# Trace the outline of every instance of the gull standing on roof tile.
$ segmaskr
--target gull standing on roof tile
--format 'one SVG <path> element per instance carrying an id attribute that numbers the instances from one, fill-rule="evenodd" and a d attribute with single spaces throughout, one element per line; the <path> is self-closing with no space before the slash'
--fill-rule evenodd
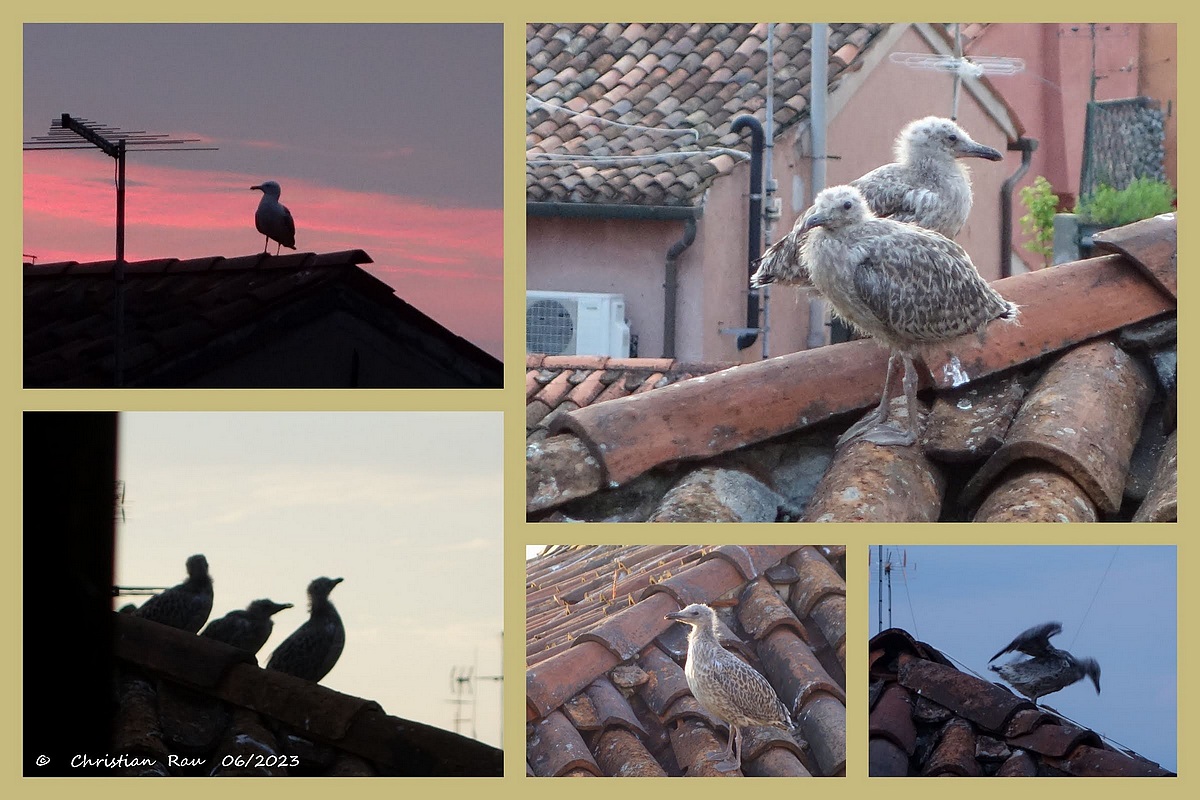
<path id="1" fill-rule="evenodd" d="M 824 294 L 840 317 L 891 351 L 880 405 L 840 437 L 839 445 L 857 438 L 883 445 L 912 445 L 917 439 L 918 414 L 913 356 L 925 345 L 944 342 L 967 333 L 983 334 L 989 322 L 998 319 L 1016 321 L 1018 306 L 1005 300 L 981 277 L 963 248 L 944 236 L 909 223 L 880 218 L 871 213 L 860 190 L 851 186 L 834 186 L 819 193 L 799 232 L 804 233 L 803 256 L 815 287 Z M 907 424 L 901 429 L 889 420 L 892 376 L 897 359 L 903 361 Z"/>
<path id="2" fill-rule="evenodd" d="M 207 620 L 213 605 L 213 582 L 208 571 L 208 563 L 204 555 L 198 554 L 188 558 L 186 562 L 188 577 L 186 581 L 151 597 L 142 606 L 131 612 L 137 616 L 194 633 L 198 632 Z"/>
<path id="3" fill-rule="evenodd" d="M 999 666 L 989 663 L 989 669 L 998 673 L 1003 679 L 1036 704 L 1039 697 L 1056 692 L 1087 677 L 1091 679 L 1098 695 L 1100 691 L 1100 668 L 1097 660 L 1087 657 L 1078 657 L 1050 645 L 1049 638 L 1062 632 L 1062 625 L 1058 622 L 1049 622 L 1031 628 L 1023 632 L 991 658 L 990 662 L 1009 652 L 1015 651 L 1029 655 L 1028 659 L 1019 659 Z"/>
<path id="4" fill-rule="evenodd" d="M 252 601 L 245 610 L 234 610 L 224 616 L 209 623 L 204 629 L 201 635 L 256 654 L 269 638 L 273 628 L 272 616 L 282 610 L 293 607 L 291 603 L 276 603 L 268 598 Z"/>
<path id="5" fill-rule="evenodd" d="M 295 226 L 290 210 L 279 201 L 281 190 L 279 184 L 274 181 L 266 181 L 258 185 L 250 187 L 251 190 L 261 190 L 263 194 L 255 214 L 256 229 L 266 237 L 264 244 L 264 254 L 271 240 L 277 241 L 277 256 L 281 245 L 295 250 Z"/>
<path id="6" fill-rule="evenodd" d="M 310 600 L 310 618 L 275 649 L 268 662 L 267 668 L 276 670 L 317 683 L 333 668 L 341 654 L 345 643 L 345 631 L 341 618 L 328 597 L 333 588 L 344 579 L 338 578 L 319 577 L 310 583 L 307 590 Z"/>
<path id="7" fill-rule="evenodd" d="M 967 219 L 973 200 L 969 170 L 959 159 L 976 157 L 999 162 L 1003 157 L 999 151 L 975 141 L 953 120 L 931 116 L 909 122 L 895 141 L 895 161 L 876 168 L 849 183 L 861 191 L 871 211 L 877 216 L 915 224 L 952 238 L 958 234 Z M 795 222 L 793 230 L 765 251 L 750 285 L 757 287 L 773 284 L 811 286 L 802 253 L 804 220 L 811 208 Z"/>
<path id="8" fill-rule="evenodd" d="M 742 728 L 746 726 L 771 726 L 790 731 L 795 728 L 788 710 L 779 699 L 770 683 L 756 670 L 722 647 L 717 636 L 717 616 L 712 607 L 694 602 L 680 611 L 667 614 L 665 618 L 690 625 L 685 671 L 686 680 L 694 697 L 707 712 L 729 724 L 730 732 L 727 749 L 706 754 L 717 770 L 723 772 L 733 771 L 741 766 Z"/>

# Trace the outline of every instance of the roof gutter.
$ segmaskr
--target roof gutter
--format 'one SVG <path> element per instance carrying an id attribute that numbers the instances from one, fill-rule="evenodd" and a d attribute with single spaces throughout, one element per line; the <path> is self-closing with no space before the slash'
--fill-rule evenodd
<path id="1" fill-rule="evenodd" d="M 599 219 L 652 220 L 664 221 L 675 220 L 697 220 L 703 215 L 703 206 L 662 206 L 615 204 L 600 204 L 545 202 L 528 202 L 526 206 L 527 217 L 542 217 Z"/>

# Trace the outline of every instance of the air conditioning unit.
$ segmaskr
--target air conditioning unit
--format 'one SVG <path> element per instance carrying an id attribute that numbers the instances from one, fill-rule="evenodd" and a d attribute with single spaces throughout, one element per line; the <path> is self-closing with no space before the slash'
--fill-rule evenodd
<path id="1" fill-rule="evenodd" d="M 526 306 L 526 353 L 543 353 L 549 355 L 595 355 L 628 357 L 630 350 L 630 329 L 625 320 L 625 303 L 623 294 L 614 294 L 544 291 L 527 291 Z"/>

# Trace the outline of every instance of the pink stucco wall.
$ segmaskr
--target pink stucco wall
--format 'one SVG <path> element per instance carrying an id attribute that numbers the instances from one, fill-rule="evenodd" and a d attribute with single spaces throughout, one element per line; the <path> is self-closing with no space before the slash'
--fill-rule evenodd
<path id="1" fill-rule="evenodd" d="M 992 23 L 967 49 L 967 55 L 1022 57 L 1027 69 L 1015 76 L 991 78 L 1024 126 L 1026 136 L 1039 140 L 1031 167 L 1014 194 L 1014 220 L 1027 212 L 1019 200 L 1019 188 L 1030 185 L 1039 174 L 1045 176 L 1062 199 L 1063 210 L 1072 209 L 1079 189 L 1087 105 L 1091 91 L 1092 61 L 1092 28 L 1086 23 L 1041 24 L 1036 23 Z M 1167 178 L 1175 183 L 1176 99 L 1175 24 L 1102 23 L 1095 27 L 1096 100 L 1132 98 L 1143 94 L 1158 99 L 1167 115 Z M 1022 246 L 1026 238 L 1017 226 L 1013 250 L 1031 267 L 1040 266 L 1040 259 Z"/>

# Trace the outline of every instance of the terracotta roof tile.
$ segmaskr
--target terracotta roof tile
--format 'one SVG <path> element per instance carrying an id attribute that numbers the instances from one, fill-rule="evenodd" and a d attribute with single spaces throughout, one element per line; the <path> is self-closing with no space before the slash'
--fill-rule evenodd
<path id="1" fill-rule="evenodd" d="M 592 34 L 596 26 L 576 24 L 527 24 L 527 92 L 545 105 L 531 102 L 527 116 L 527 199 L 532 202 L 610 203 L 694 206 L 713 179 L 731 170 L 737 160 L 712 149 L 721 142 L 745 151 L 749 147 L 738 138 L 729 138 L 731 123 L 738 114 L 761 112 L 766 81 L 764 42 L 766 25 L 722 24 L 608 25 Z M 807 24 L 781 23 L 776 28 L 775 124 L 779 133 L 803 120 L 803 106 L 788 105 L 789 98 L 809 92 L 806 46 L 811 35 Z M 831 24 L 830 48 L 845 58 L 831 63 L 829 86 L 836 87 L 843 72 L 886 24 Z M 613 163 L 550 161 L 538 156 L 605 155 L 634 157 Z M 681 137 L 645 131 L 638 127 L 694 128 L 700 137 L 681 146 Z M 619 186 L 618 192 L 606 193 L 582 178 L 582 169 L 595 167 L 606 187 Z M 605 120 L 605 124 L 553 110 L 557 105 Z M 577 126 L 584 135 L 580 139 L 556 132 Z M 679 151 L 708 150 L 688 157 L 675 156 Z M 661 155 L 658 163 L 644 157 Z M 664 84 L 670 93 L 657 91 Z"/>
<path id="2" fill-rule="evenodd" d="M 682 670 L 687 634 L 664 615 L 691 601 L 727 604 L 739 599 L 735 616 L 720 616 L 721 639 L 727 648 L 757 665 L 796 712 L 806 748 L 780 730 L 747 728 L 743 751 L 744 774 L 786 776 L 845 774 L 845 669 L 834 654 L 838 644 L 825 640 L 822 630 L 844 631 L 844 623 L 797 615 L 797 599 L 818 607 L 845 594 L 845 582 L 838 572 L 826 573 L 835 563 L 844 567 L 844 550 L 791 546 L 676 547 L 656 546 L 561 546 L 527 562 L 527 696 L 529 764 L 536 775 L 568 774 L 569 768 L 595 775 L 718 775 L 706 754 L 725 745 L 727 728 L 704 711 L 691 696 Z M 803 592 L 796 570 L 821 571 L 824 590 Z M 556 741 L 561 741 L 565 754 L 549 757 Z M 767 574 L 784 582 L 768 584 Z M 556 654 L 539 661 L 548 648 Z"/>
<path id="3" fill-rule="evenodd" d="M 1173 774 L 1133 754 L 1109 746 L 1099 734 L 1071 724 L 1001 686 L 957 669 L 932 647 L 916 641 L 903 630 L 889 629 L 873 637 L 869 642 L 871 691 L 869 770 L 871 776 L 938 775 L 993 776 L 1073 775 L 1078 776 L 1169 776 Z"/>
<path id="4" fill-rule="evenodd" d="M 871 340 L 851 341 L 716 371 L 696 369 L 702 380 L 680 380 L 693 366 L 676 364 L 659 391 L 656 373 L 627 373 L 623 390 L 604 389 L 576 412 L 536 417 L 527 459 L 527 512 L 533 520 L 558 507 L 563 518 L 674 521 L 760 521 L 1127 520 L 1142 506 L 1139 519 L 1173 519 L 1176 513 L 1175 454 L 1166 437 L 1173 425 L 1177 361 L 1174 299 L 1161 287 L 1174 272 L 1175 250 L 1154 245 L 1155 236 L 1174 242 L 1176 217 L 1167 215 L 1140 223 L 1134 237 L 1111 231 L 1110 240 L 1128 242 L 1127 255 L 1104 255 L 998 281 L 998 291 L 1021 305 L 1021 326 L 993 326 L 983 343 L 966 336 L 951 350 L 926 354 L 923 380 L 936 394 L 920 448 L 886 448 L 859 441 L 839 449 L 833 444 L 852 419 L 849 414 L 876 402 L 887 354 Z M 585 466 L 578 463 L 581 446 L 589 456 Z"/>

